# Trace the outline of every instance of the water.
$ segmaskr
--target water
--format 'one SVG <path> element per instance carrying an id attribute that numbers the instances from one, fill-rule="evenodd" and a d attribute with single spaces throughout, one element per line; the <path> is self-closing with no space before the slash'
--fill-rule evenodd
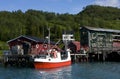
<path id="1" fill-rule="evenodd" d="M 61 68 L 40 70 L 29 68 L 14 68 L 10 67 L 6 68 L 2 66 L 0 66 L 0 79 L 120 79 L 120 63 L 110 62 L 106 62 L 104 63 L 79 63 L 73 64 L 70 66 L 63 67 Z"/>

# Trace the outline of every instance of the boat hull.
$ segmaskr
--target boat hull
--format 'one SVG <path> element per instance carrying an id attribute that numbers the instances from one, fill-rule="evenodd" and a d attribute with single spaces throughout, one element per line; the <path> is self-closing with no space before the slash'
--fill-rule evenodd
<path id="1" fill-rule="evenodd" d="M 54 68 L 66 66 L 71 65 L 71 59 L 70 61 L 60 62 L 34 62 L 34 67 L 37 69 L 45 69 Z"/>

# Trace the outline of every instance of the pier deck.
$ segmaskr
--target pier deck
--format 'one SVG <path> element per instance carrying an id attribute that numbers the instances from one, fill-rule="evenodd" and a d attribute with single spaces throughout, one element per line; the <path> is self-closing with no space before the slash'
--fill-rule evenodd
<path id="1" fill-rule="evenodd" d="M 88 60 L 88 55 L 86 54 L 79 53 L 75 53 L 73 54 L 72 52 L 71 56 L 72 62 L 87 62 Z"/>
<path id="2" fill-rule="evenodd" d="M 3 64 L 6 66 L 11 66 L 24 67 L 32 67 L 33 61 L 32 57 L 29 55 L 4 55 L 3 60 Z"/>

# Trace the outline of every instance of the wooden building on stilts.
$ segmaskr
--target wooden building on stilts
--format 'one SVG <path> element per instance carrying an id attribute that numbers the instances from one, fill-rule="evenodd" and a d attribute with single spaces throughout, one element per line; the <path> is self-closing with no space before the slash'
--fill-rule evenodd
<path id="1" fill-rule="evenodd" d="M 85 26 L 81 27 L 80 28 L 80 37 L 81 49 L 83 49 L 89 54 L 88 57 L 89 55 L 89 60 L 91 61 L 95 60 L 94 61 L 98 60 L 96 61 L 105 61 L 113 59 L 117 61 L 120 61 L 120 30 L 105 29 L 101 28 L 97 28 Z M 117 57 L 114 57 L 114 55 L 116 55 L 117 53 Z"/>

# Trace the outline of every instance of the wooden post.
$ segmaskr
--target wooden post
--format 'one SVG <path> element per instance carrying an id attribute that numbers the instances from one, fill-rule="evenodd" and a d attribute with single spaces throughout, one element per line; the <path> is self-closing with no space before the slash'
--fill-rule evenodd
<path id="1" fill-rule="evenodd" d="M 105 61 L 106 53 L 107 52 L 103 52 L 103 61 Z"/>
<path id="2" fill-rule="evenodd" d="M 100 59 L 98 51 L 97 53 L 98 57 L 97 55 L 98 58 L 98 62 Z"/>
<path id="3" fill-rule="evenodd" d="M 86 59 L 87 63 L 89 59 L 88 60 L 89 55 L 87 51 L 86 57 L 87 61 Z"/>
<path id="4" fill-rule="evenodd" d="M 74 60 L 76 63 L 76 54 L 74 54 Z"/>

